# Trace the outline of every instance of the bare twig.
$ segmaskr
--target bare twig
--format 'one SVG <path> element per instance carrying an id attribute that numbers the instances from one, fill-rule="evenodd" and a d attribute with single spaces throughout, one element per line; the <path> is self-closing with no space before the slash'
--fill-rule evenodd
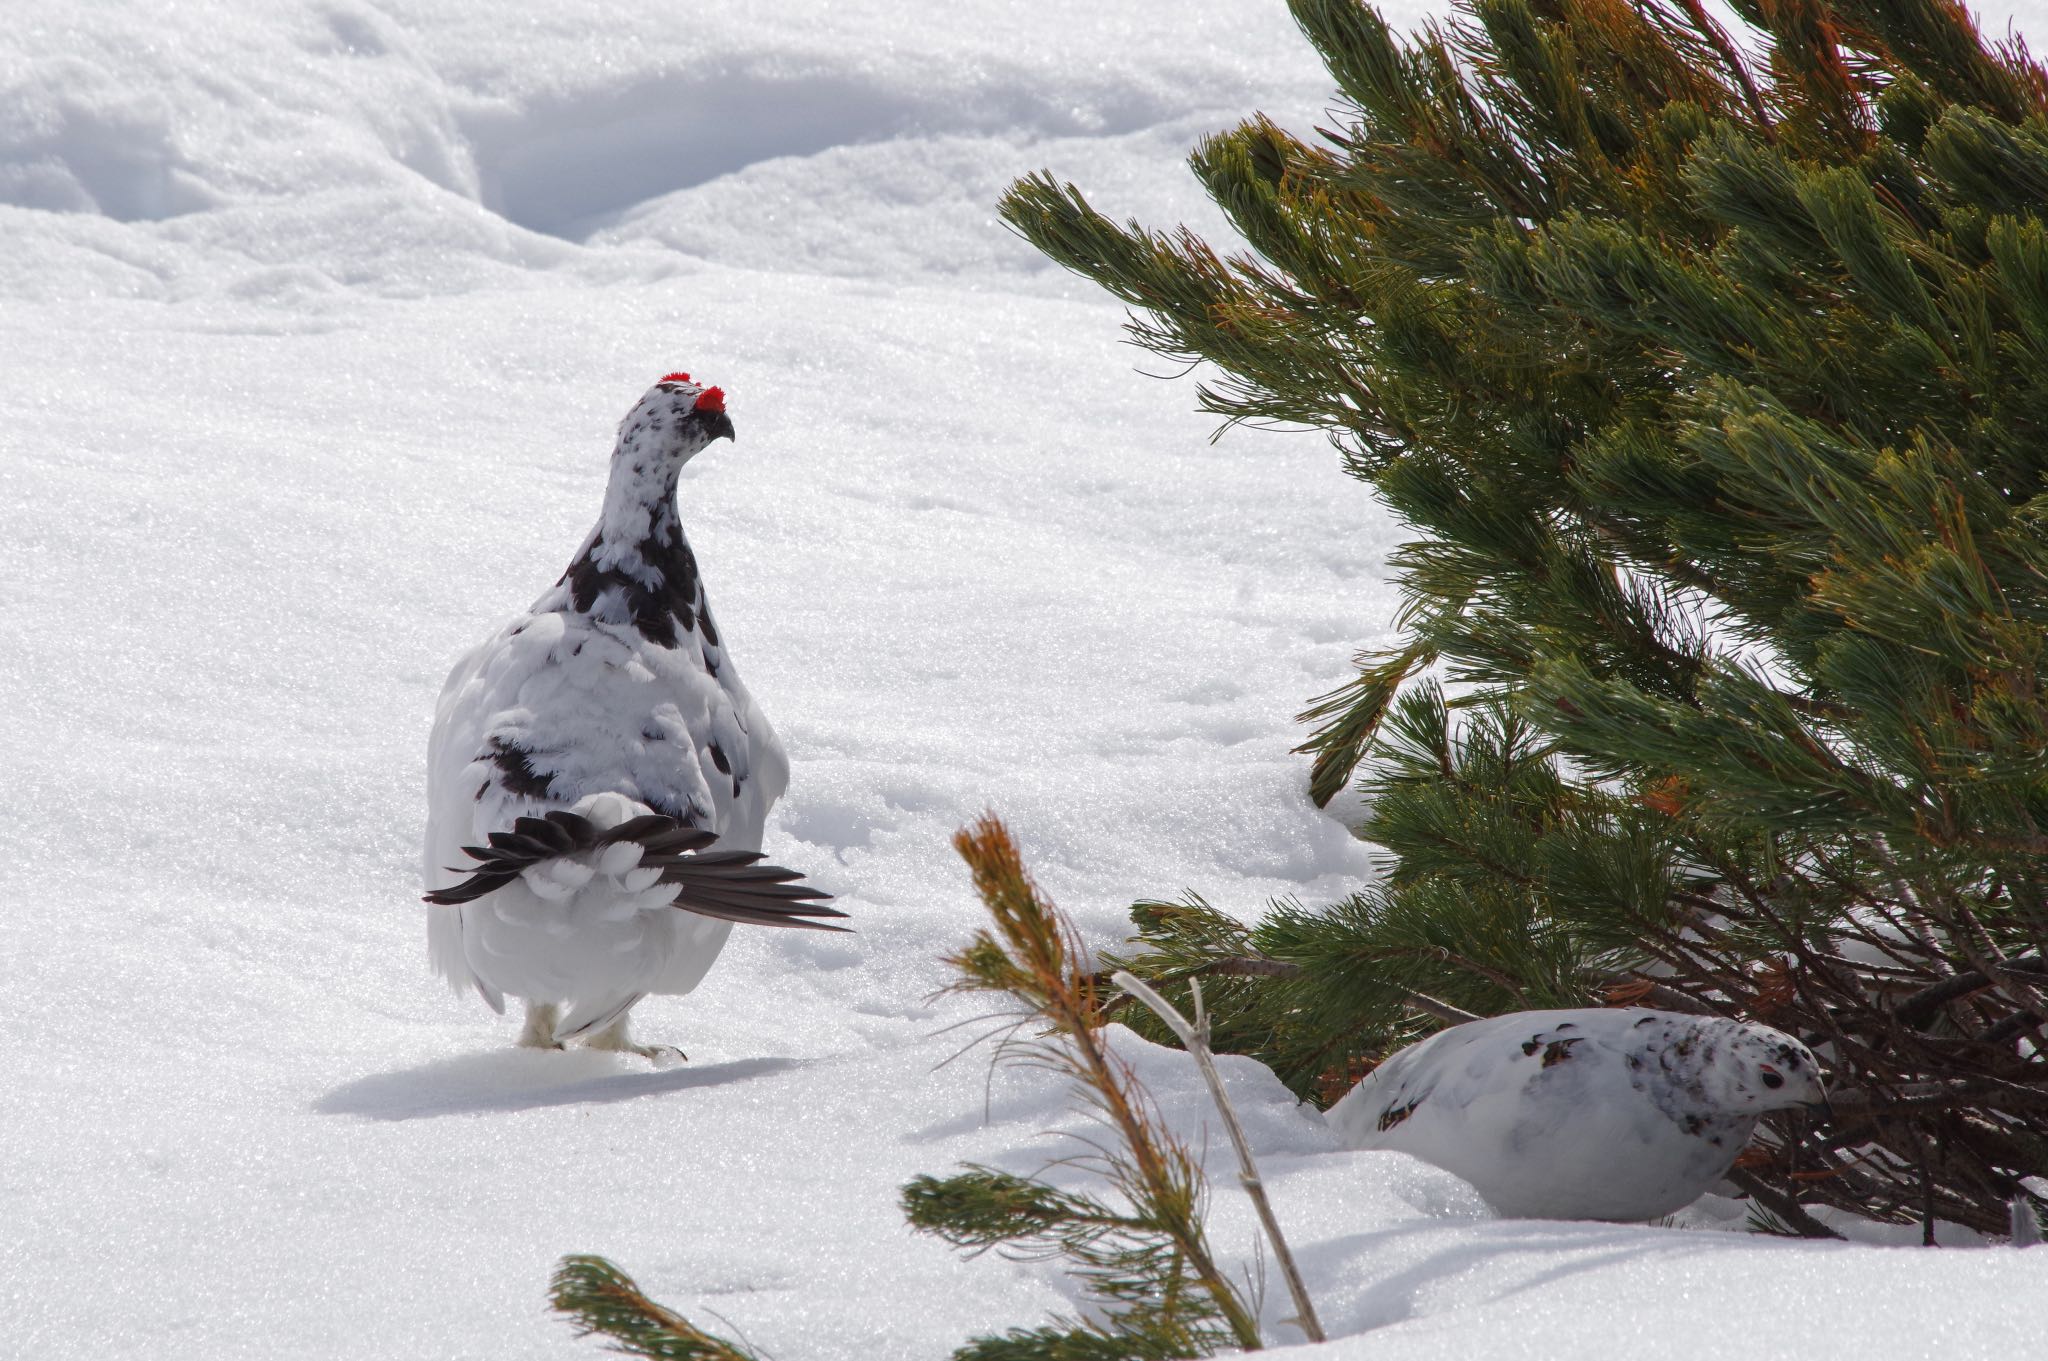
<path id="1" fill-rule="evenodd" d="M 1841 1239 L 1841 1235 L 1816 1219 L 1791 1197 L 1776 1190 L 1755 1175 L 1737 1168 L 1729 1173 L 1728 1179 L 1765 1207 L 1786 1225 L 1805 1237 Z"/>
<path id="2" fill-rule="evenodd" d="M 1715 1015 L 1720 1014 L 1697 998 L 1637 973 L 1611 975 L 1606 981 L 1609 988 L 1634 990 L 1641 988 L 1639 1003 L 1653 1005 L 1661 1009 L 1696 1015 Z"/>
<path id="3" fill-rule="evenodd" d="M 1266 977 L 1297 977 L 1304 971 L 1301 965 L 1287 961 L 1260 956 L 1230 956 L 1209 961 L 1202 966 L 1202 972 L 1225 976 Z"/>
<path id="4" fill-rule="evenodd" d="M 2039 1014 L 2048 1013 L 2048 1000 L 1999 948 L 1973 912 L 1965 904 L 1957 902 L 1956 911 L 1965 949 L 1972 962 L 2021 1008 Z"/>
<path id="5" fill-rule="evenodd" d="M 1296 1320 L 1310 1342 L 1321 1343 L 1326 1339 L 1293 1256 L 1271 1206 L 1246 1137 L 1215 1066 L 1209 1042 L 1209 1019 L 1203 1004 L 1199 979 L 1190 979 L 1195 1016 L 1192 1023 L 1157 992 L 1129 972 L 1120 970 L 1112 976 L 1117 985 L 1138 999 L 1170 1027 L 1195 1060 L 1220 1113 L 1240 1162 L 1240 1179 L 1257 1212 L 1288 1287 L 1297 1312 Z"/>
<path id="6" fill-rule="evenodd" d="M 1453 1025 L 1481 1019 L 1478 1015 L 1428 995 L 1404 990 L 1402 1004 L 1409 1010 L 1436 1018 Z"/>
<path id="7" fill-rule="evenodd" d="M 1844 1119 L 1871 1111 L 1884 1112 L 1911 1109 L 1939 1109 L 1987 1104 L 1999 1109 L 2048 1107 L 2048 1088 L 1988 1078 L 1974 1078 L 1905 1084 L 1889 1089 L 1850 1088 L 1832 1093 L 1829 1105 Z"/>

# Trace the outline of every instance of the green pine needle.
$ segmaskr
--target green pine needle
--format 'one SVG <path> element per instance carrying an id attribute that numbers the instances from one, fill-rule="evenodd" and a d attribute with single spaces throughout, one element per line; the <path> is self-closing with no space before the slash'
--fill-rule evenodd
<path id="1" fill-rule="evenodd" d="M 649 1299 L 632 1279 L 607 1260 L 594 1255 L 572 1255 L 562 1258 L 550 1282 L 550 1307 L 572 1320 L 579 1337 L 602 1336 L 610 1350 L 655 1361 L 761 1361 L 754 1352 L 699 1329 L 683 1317 Z"/>

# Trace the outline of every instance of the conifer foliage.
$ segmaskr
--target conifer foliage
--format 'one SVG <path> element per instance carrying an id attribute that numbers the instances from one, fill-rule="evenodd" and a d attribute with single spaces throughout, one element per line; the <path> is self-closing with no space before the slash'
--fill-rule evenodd
<path id="1" fill-rule="evenodd" d="M 1801 1204 L 2003 1233 L 2022 1178 L 2048 1176 L 2048 831 L 2048 79 L 2018 43 L 1987 43 L 1955 0 L 1732 0 L 1740 29 L 1722 30 L 1695 0 L 1473 0 L 1405 42 L 1356 0 L 1292 0 L 1340 91 L 1330 128 L 1303 140 L 1260 116 L 1199 146 L 1191 164 L 1250 248 L 1225 255 L 1194 236 L 1113 223 L 1046 174 L 1013 185 L 1004 216 L 1043 251 L 1123 298 L 1142 346 L 1207 367 L 1199 403 L 1230 421 L 1316 427 L 1414 534 L 1393 560 L 1404 601 L 1397 641 L 1310 710 L 1313 796 L 1323 803 L 1360 773 L 1373 809 L 1362 832 L 1388 852 L 1385 885 L 1323 912 L 1282 904 L 1251 929 L 1196 900 L 1138 905 L 1143 952 L 1121 963 L 1154 980 L 1207 974 L 1217 1045 L 1261 1054 L 1302 1093 L 1330 1097 L 1376 1057 L 1431 1024 L 1417 997 L 1481 1012 L 1609 999 L 1754 1017 L 1810 1037 L 1830 1060 L 1841 1119 L 1823 1130 L 1777 1125 L 1749 1172 L 1784 1227 L 1823 1232 Z"/>
<path id="2" fill-rule="evenodd" d="M 949 960 L 957 978 L 949 992 L 995 995 L 1013 1006 L 997 1057 L 1067 1075 L 1103 1131 L 1065 1164 L 1098 1173 L 1106 1193 L 1059 1188 L 1044 1180 L 974 1165 L 946 1179 L 920 1175 L 902 1189 L 902 1205 L 911 1226 L 972 1254 L 993 1250 L 1021 1259 L 1060 1260 L 1082 1284 L 1092 1316 L 973 1339 L 955 1353 L 955 1361 L 1130 1361 L 1211 1355 L 1226 1349 L 1258 1350 L 1262 1344 L 1255 1310 L 1217 1262 L 1202 1222 L 1206 1183 L 1198 1157 L 1159 1121 L 1146 1090 L 1106 1041 L 1096 981 L 1069 921 L 1043 897 L 1025 870 L 1016 844 L 1000 820 L 988 815 L 955 836 L 992 924 Z"/>
<path id="3" fill-rule="evenodd" d="M 550 1306 L 575 1324 L 578 1337 L 601 1336 L 610 1352 L 657 1361 L 761 1361 L 754 1352 L 701 1329 L 687 1319 L 646 1296 L 634 1280 L 601 1256 L 578 1254 L 562 1258 L 550 1282 Z"/>

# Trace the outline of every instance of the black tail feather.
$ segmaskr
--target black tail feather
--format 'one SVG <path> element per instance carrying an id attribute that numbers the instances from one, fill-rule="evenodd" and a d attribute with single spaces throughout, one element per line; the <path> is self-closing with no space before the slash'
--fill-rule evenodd
<path id="1" fill-rule="evenodd" d="M 847 913 L 822 905 L 831 895 L 802 883 L 801 872 L 762 862 L 762 855 L 751 851 L 702 849 L 714 843 L 716 835 L 658 814 L 641 815 L 603 833 L 579 815 L 556 809 L 539 818 L 516 818 L 512 830 L 489 833 L 487 847 L 464 846 L 464 853 L 477 861 L 463 882 L 425 894 L 425 901 L 441 906 L 471 902 L 510 884 L 524 870 L 543 861 L 623 842 L 635 842 L 644 848 L 639 866 L 661 870 L 658 882 L 679 887 L 674 907 L 704 916 L 741 923 L 835 931 L 847 930 L 812 918 L 845 918 Z"/>
<path id="2" fill-rule="evenodd" d="M 520 817 L 514 821 L 513 830 L 516 834 L 554 850 L 558 854 L 571 853 L 584 839 L 564 823 L 544 818 Z"/>
<path id="3" fill-rule="evenodd" d="M 850 932 L 851 928 L 839 926 L 792 915 L 786 912 L 769 912 L 750 906 L 733 907 L 697 904 L 678 900 L 676 906 L 697 915 L 744 924 L 806 929 L 836 932 Z M 819 911 L 842 917 L 847 914 L 820 908 Z"/>
<path id="4" fill-rule="evenodd" d="M 658 814 L 645 814 L 620 824 L 602 835 L 602 840 L 607 843 L 626 841 L 642 841 L 659 833 L 672 829 L 677 825 L 675 820 Z M 586 820 L 578 818 L 579 822 Z"/>
<path id="5" fill-rule="evenodd" d="M 663 855 L 698 851 L 716 841 L 715 833 L 692 827 L 674 826 L 670 829 L 650 836 L 637 838 L 650 855 Z"/>
<path id="6" fill-rule="evenodd" d="M 565 849 L 553 847 L 543 842 L 516 832 L 495 831 L 488 834 L 487 840 L 491 848 L 502 855 L 515 854 L 525 859 L 529 863 L 565 853 Z"/>
<path id="7" fill-rule="evenodd" d="M 439 905 L 453 905 L 472 901 L 505 886 L 518 877 L 517 872 L 478 872 L 462 882 L 449 888 L 435 891 L 425 895 L 425 901 Z"/>

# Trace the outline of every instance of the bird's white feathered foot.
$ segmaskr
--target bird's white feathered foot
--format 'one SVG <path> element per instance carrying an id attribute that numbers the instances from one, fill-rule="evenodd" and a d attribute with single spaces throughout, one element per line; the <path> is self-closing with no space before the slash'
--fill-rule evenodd
<path id="1" fill-rule="evenodd" d="M 628 1036 L 629 1016 L 621 1015 L 615 1021 L 590 1035 L 584 1042 L 585 1048 L 635 1054 L 647 1059 L 659 1068 L 687 1060 L 687 1055 L 676 1046 L 654 1043 L 636 1043 Z"/>
<path id="2" fill-rule="evenodd" d="M 565 1029 L 559 1003 L 530 1001 L 526 1003 L 525 1021 L 516 1045 L 525 1048 L 563 1050 L 570 1039 L 580 1040 L 581 1047 L 594 1050 L 636 1054 L 661 1067 L 687 1060 L 687 1055 L 674 1046 L 655 1043 L 636 1043 L 629 1036 L 630 1007 L 641 998 L 634 996 L 619 1007 L 602 1012 L 590 1022 L 578 1025 L 572 1015 L 569 1026 Z"/>
<path id="3" fill-rule="evenodd" d="M 524 1022 L 521 1034 L 516 1042 L 519 1047 L 560 1050 L 566 1046 L 556 1036 L 560 1008 L 555 1003 L 527 1001 Z"/>

